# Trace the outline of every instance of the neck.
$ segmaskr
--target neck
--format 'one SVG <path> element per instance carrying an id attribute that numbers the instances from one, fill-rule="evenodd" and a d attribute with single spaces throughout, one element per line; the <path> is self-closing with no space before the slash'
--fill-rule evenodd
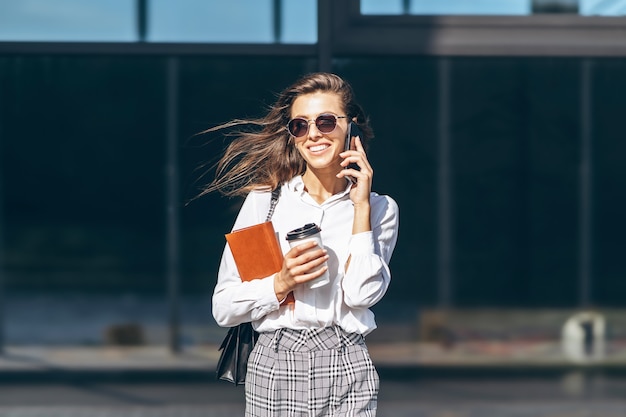
<path id="1" fill-rule="evenodd" d="M 328 175 L 321 175 L 311 170 L 307 169 L 307 170 L 302 177 L 307 192 L 320 204 L 332 196 L 344 190 L 346 186 L 346 181 L 342 178 L 337 178 L 334 174 Z"/>

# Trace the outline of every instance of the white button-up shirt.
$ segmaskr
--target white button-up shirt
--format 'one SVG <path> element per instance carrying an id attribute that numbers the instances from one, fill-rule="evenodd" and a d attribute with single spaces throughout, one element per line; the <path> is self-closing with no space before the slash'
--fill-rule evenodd
<path id="1" fill-rule="evenodd" d="M 230 327 L 251 320 L 254 327 L 259 332 L 273 331 L 280 328 L 307 329 L 338 325 L 348 332 L 355 332 L 365 335 L 376 328 L 374 315 L 370 308 L 382 298 L 388 288 L 391 276 L 388 265 L 397 240 L 398 226 L 398 206 L 392 198 L 372 193 L 370 198 L 372 231 L 352 235 L 354 208 L 349 196 L 350 184 L 343 192 L 334 195 L 319 205 L 306 191 L 301 177 L 297 176 L 281 187 L 281 194 L 275 209 L 272 221 L 284 255 L 290 248 L 285 238 L 287 233 L 308 223 L 315 223 L 321 227 L 321 239 L 329 254 L 328 265 L 331 284 L 312 290 L 304 283 L 294 289 L 295 305 L 280 306 L 274 290 L 274 275 L 246 282 L 241 281 L 233 258 L 227 244 L 224 250 L 218 274 L 218 281 L 213 294 L 213 315 L 220 326 Z M 270 201 L 270 191 L 252 191 L 246 198 L 232 229 L 237 229 L 264 222 L 268 212 Z M 345 266 L 349 257 L 350 262 L 346 271 Z"/>

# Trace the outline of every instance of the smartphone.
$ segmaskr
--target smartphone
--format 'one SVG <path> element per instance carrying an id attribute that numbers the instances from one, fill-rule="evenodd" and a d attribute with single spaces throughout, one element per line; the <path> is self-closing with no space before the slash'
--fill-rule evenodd
<path id="1" fill-rule="evenodd" d="M 361 139 L 361 131 L 356 123 L 350 122 L 348 126 L 348 129 L 344 147 L 344 151 L 350 150 L 353 142 L 352 142 L 354 137 L 359 136 Z M 360 170 L 360 167 L 355 163 L 350 163 L 347 167 L 347 169 L 351 169 Z M 354 182 L 355 182 L 353 178 L 349 178 Z"/>

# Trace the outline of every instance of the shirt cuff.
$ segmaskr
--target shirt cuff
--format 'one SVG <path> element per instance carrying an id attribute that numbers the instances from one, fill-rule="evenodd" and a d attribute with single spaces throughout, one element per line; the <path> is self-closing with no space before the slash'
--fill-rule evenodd
<path id="1" fill-rule="evenodd" d="M 264 315 L 276 310 L 280 307 L 274 288 L 274 273 L 272 275 L 266 278 L 259 280 L 258 290 L 261 297 L 260 298 L 258 304 L 263 312 L 263 316 Z"/>
<path id="2" fill-rule="evenodd" d="M 363 232 L 352 235 L 350 243 L 350 255 L 368 255 L 374 253 L 375 249 L 374 239 L 372 230 L 371 231 Z"/>

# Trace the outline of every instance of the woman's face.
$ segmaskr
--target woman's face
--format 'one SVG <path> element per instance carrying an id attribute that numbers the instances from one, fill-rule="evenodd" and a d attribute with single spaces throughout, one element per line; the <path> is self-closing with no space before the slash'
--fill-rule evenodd
<path id="1" fill-rule="evenodd" d="M 301 118 L 309 121 L 308 132 L 303 136 L 293 138 L 295 145 L 307 164 L 308 169 L 335 174 L 341 170 L 339 153 L 343 152 L 348 123 L 339 94 L 324 92 L 318 92 L 299 96 L 293 103 L 291 109 L 291 118 Z M 316 127 L 315 120 L 319 115 L 330 115 L 341 117 L 336 120 L 336 127 L 330 133 L 323 133 Z"/>

